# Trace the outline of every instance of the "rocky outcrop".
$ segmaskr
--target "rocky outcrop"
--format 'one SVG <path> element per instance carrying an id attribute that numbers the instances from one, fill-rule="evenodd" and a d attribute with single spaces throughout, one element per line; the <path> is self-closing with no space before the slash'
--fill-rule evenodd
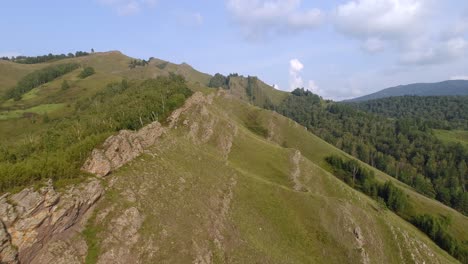
<path id="1" fill-rule="evenodd" d="M 169 124 L 169 128 L 164 128 L 160 123 L 156 121 L 135 132 L 127 130 L 120 131 L 117 135 L 109 137 L 102 145 L 101 147 L 93 150 L 91 155 L 82 167 L 83 171 L 102 177 L 121 167 L 143 153 L 144 149 L 153 145 L 166 131 L 166 129 L 177 128 L 177 124 L 181 115 L 196 106 L 203 106 L 205 104 L 211 104 L 215 94 L 204 96 L 201 92 L 197 92 L 188 99 L 182 107 L 174 111 L 168 119 Z"/>
<path id="2" fill-rule="evenodd" d="M 80 222 L 101 196 L 104 190 L 98 180 L 94 179 L 71 188 L 62 193 L 57 192 L 53 187 L 51 181 L 44 187 L 36 191 L 31 188 L 25 189 L 18 193 L 13 195 L 7 194 L 0 198 L 0 258 L 2 262 L 11 263 L 15 263 L 18 261 L 22 263 L 32 263 L 36 257 L 39 257 L 42 249 L 51 241 L 59 237 L 62 241 L 79 228 Z"/>
<path id="3" fill-rule="evenodd" d="M 112 171 L 114 171 L 135 158 L 141 154 L 145 148 L 154 144 L 157 139 L 163 134 L 164 130 L 160 123 L 156 121 L 144 127 L 136 132 L 125 130 L 120 131 L 117 135 L 109 137 L 103 144 L 101 148 L 97 149 L 94 149 L 90 157 L 85 163 L 81 170 L 83 170 L 101 177 L 108 175 Z"/>
<path id="4" fill-rule="evenodd" d="M 15 249 L 11 243 L 11 238 L 7 231 L 5 226 L 4 226 L 3 222 L 0 221 L 0 263 L 18 263 L 18 259 L 17 256 L 18 254 L 16 248 Z"/>

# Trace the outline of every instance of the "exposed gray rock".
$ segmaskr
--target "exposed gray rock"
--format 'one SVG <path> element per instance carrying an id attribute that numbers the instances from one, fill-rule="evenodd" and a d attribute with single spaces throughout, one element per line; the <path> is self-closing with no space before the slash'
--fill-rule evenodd
<path id="1" fill-rule="evenodd" d="M 0 231 L 0 240 L 2 245 L 0 248 L 0 255 L 3 262 L 6 257 L 14 255 L 14 251 L 10 250 L 16 248 L 18 253 L 18 260 L 22 263 L 30 263 L 36 258 L 41 256 L 42 249 L 48 245 L 48 242 L 54 240 L 54 238 L 59 237 L 64 240 L 74 232 L 83 217 L 102 195 L 104 190 L 97 178 L 87 182 L 71 188 L 62 193 L 56 192 L 51 183 L 37 191 L 30 188 L 25 189 L 18 193 L 13 195 L 7 195 L 0 199 L 0 212 L 2 212 Z"/>
<path id="2" fill-rule="evenodd" d="M 0 220 L 0 263 L 19 263 L 18 260 L 18 254 L 16 249 L 12 246 L 11 241 L 10 235 L 8 233 L 4 225 Z"/>
<path id="3" fill-rule="evenodd" d="M 141 154 L 146 147 L 153 145 L 156 141 L 163 133 L 164 129 L 159 122 L 153 122 L 136 132 L 125 130 L 120 131 L 117 135 L 108 138 L 99 149 L 94 149 L 91 155 L 82 167 L 83 170 L 101 177 L 105 176 L 132 160 Z"/>

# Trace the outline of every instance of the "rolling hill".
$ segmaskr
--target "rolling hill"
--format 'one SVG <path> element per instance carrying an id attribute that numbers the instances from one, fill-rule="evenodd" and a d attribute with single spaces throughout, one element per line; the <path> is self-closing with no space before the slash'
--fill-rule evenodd
<path id="1" fill-rule="evenodd" d="M 402 85 L 385 89 L 368 95 L 348 100 L 345 102 L 358 102 L 390 97 L 403 96 L 407 95 L 426 96 L 455 96 L 460 95 L 464 96 L 468 95 L 468 80 L 450 80 L 436 83 L 418 83 L 406 85 Z"/>
<path id="2" fill-rule="evenodd" d="M 0 133 L 4 147 L 0 149 L 1 164 L 10 169 L 22 159 L 39 165 L 48 164 L 54 168 L 62 168 L 66 164 L 83 170 L 56 170 L 49 174 L 11 183 L 0 199 L 0 261 L 11 263 L 187 263 L 457 263 L 456 259 L 442 249 L 424 233 L 380 202 L 373 199 L 337 178 L 326 158 L 333 154 L 351 160 L 355 159 L 321 139 L 297 123 L 275 112 L 263 108 L 272 108 L 286 100 L 290 95 L 276 90 L 257 79 L 238 76 L 230 78 L 228 89 L 207 87 L 211 76 L 198 72 L 186 64 L 178 65 L 156 59 L 150 60 L 149 65 L 128 69 L 130 58 L 118 52 L 108 52 L 50 63 L 22 66 L 9 63 L 2 70 L 13 68 L 16 74 L 2 80 L 0 91 L 7 90 L 24 75 L 48 65 L 70 61 L 93 67 L 96 73 L 85 79 L 76 79 L 79 69 L 64 75 L 27 93 L 19 101 L 5 100 L 0 107 Z M 468 240 L 466 216 L 434 200 L 421 195 L 405 184 L 362 162 L 357 163 L 373 172 L 378 183 L 393 182 L 408 198 L 408 210 L 415 215 L 426 214 L 450 218 L 448 230 L 451 237 L 464 243 Z M 35 177 L 47 169 L 40 166 L 27 166 L 25 171 Z M 71 88 L 62 91 L 60 85 L 65 79 L 72 83 Z M 55 149 L 55 143 L 73 149 L 69 152 Z M 176 73 L 185 77 L 185 82 L 171 73 Z M 15 158 L 4 154 L 15 150 Z M 35 163 L 42 158 L 48 163 Z M 35 151 L 29 158 L 28 151 Z"/>

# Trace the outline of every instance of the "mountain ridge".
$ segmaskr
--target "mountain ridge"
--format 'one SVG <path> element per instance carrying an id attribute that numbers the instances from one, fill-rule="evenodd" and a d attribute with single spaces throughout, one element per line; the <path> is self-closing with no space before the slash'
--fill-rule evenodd
<path id="1" fill-rule="evenodd" d="M 371 94 L 351 99 L 345 100 L 342 102 L 358 102 L 390 97 L 403 96 L 407 95 L 426 96 L 468 96 L 468 80 L 448 80 L 440 82 L 432 83 L 417 83 L 405 85 L 401 85 L 387 88 Z"/>
<path id="2" fill-rule="evenodd" d="M 32 245 L 36 249 L 43 246 L 41 255 L 26 257 L 40 263 L 48 262 L 69 263 L 71 259 L 77 263 L 127 263 L 136 259 L 142 262 L 244 263 L 253 261 L 275 263 L 315 263 L 320 262 L 343 263 L 368 263 L 384 260 L 388 263 L 396 263 L 422 261 L 429 263 L 456 263 L 457 261 L 440 248 L 418 229 L 368 196 L 355 190 L 333 175 L 325 157 L 336 154 L 348 159 L 355 159 L 322 140 L 294 121 L 275 112 L 259 108 L 270 108 L 290 95 L 275 90 L 254 77 L 233 77 L 230 89 L 207 88 L 207 76 L 200 73 L 187 71 L 188 67 L 155 60 L 146 66 L 138 66 L 134 69 L 127 69 L 130 58 L 110 52 L 96 61 L 92 56 L 85 61 L 96 69 L 96 73 L 72 87 L 75 96 L 80 97 L 93 93 L 103 94 L 96 102 L 108 97 L 125 89 L 134 89 L 132 95 L 145 88 L 139 83 L 145 79 L 168 75 L 160 81 L 169 86 L 174 70 L 186 76 L 188 88 L 194 93 L 166 119 L 141 127 L 142 117 L 136 116 L 131 130 L 141 129 L 136 133 L 114 131 L 111 135 L 114 140 L 102 141 L 88 158 L 119 159 L 117 164 L 112 162 L 107 166 L 112 170 L 89 170 L 105 176 L 98 179 L 106 191 L 90 210 L 86 223 L 71 236 Z M 466 240 L 465 217 L 458 212 L 418 193 L 408 186 L 360 161 L 363 166 L 374 171 L 379 182 L 392 181 L 407 194 L 415 211 L 452 216 L 451 230 L 459 240 Z M 54 86 L 65 80 L 70 80 L 78 72 L 73 72 L 39 88 L 37 97 L 25 96 L 16 102 L 5 102 L 12 107 L 29 103 L 74 103 L 72 97 L 61 97 L 65 92 Z M 27 219 L 32 231 L 48 224 L 50 219 L 33 226 L 43 215 L 39 209 L 28 215 L 21 215 L 17 222 L 6 225 L 8 250 L 15 249 L 25 237 L 17 236 L 15 232 Z M 0 122 L 13 126 L 28 117 L 14 117 Z M 56 249 L 76 245 L 70 248 L 70 258 L 65 258 Z M 22 209 L 11 204 L 7 194 L 1 202 L 8 208 Z M 56 123 L 62 116 L 55 110 L 47 114 Z M 30 127 L 45 125 L 44 130 L 50 123 L 38 121 Z M 56 210 L 53 204 L 47 204 L 46 210 Z M 27 201 L 37 196 L 32 189 Z M 105 87 L 104 81 L 110 81 L 113 85 Z M 73 181 L 64 188 L 74 188 Z M 164 89 L 164 85 L 153 87 L 157 90 Z M 117 101 L 116 107 L 126 101 Z M 79 209 L 83 202 L 76 202 Z M 92 161 L 87 164 L 99 164 Z"/>

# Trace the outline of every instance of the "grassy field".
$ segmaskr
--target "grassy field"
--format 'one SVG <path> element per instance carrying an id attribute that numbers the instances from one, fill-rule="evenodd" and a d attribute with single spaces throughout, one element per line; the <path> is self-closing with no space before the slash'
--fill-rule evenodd
<path id="1" fill-rule="evenodd" d="M 5 120 L 23 117 L 29 113 L 32 114 L 42 115 L 46 114 L 63 109 L 66 106 L 63 104 L 44 104 L 40 105 L 23 110 L 19 110 L 5 111 L 0 112 L 0 120 Z"/>
<path id="2" fill-rule="evenodd" d="M 444 142 L 449 143 L 458 143 L 468 147 L 468 131 L 460 130 L 434 130 L 435 134 L 438 138 Z"/>

